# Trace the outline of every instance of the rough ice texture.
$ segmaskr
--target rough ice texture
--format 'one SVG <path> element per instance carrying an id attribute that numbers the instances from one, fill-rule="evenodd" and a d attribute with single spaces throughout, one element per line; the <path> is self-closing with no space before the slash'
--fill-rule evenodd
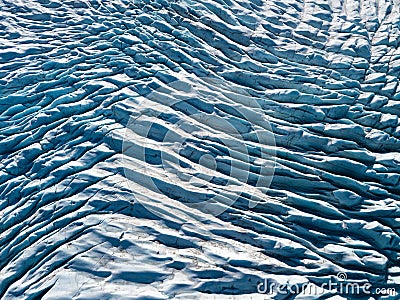
<path id="1" fill-rule="evenodd" d="M 396 0 L 338 1 L 332 0 L 210 1 L 129 1 L 0 0 L 0 233 L 0 298 L 5 299 L 135 299 L 203 298 L 223 299 L 222 295 L 236 295 L 237 299 L 257 299 L 257 284 L 265 278 L 278 282 L 309 282 L 318 286 L 340 271 L 346 272 L 349 279 L 381 284 L 399 281 L 400 178 L 400 89 L 399 85 L 400 65 L 400 12 Z M 123 132 L 137 97 L 173 80 L 191 77 L 215 76 L 245 88 L 258 98 L 270 121 L 276 138 L 277 152 L 275 176 L 267 195 L 276 201 L 262 203 L 251 209 L 241 200 L 220 216 L 207 218 L 199 227 L 155 218 L 135 201 L 134 193 L 127 187 L 120 161 Z M 137 193 L 146 193 L 137 182 Z"/>

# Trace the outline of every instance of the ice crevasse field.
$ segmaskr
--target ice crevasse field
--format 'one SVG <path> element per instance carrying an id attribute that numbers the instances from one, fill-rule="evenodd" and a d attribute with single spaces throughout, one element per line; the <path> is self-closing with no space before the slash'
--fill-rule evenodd
<path id="1" fill-rule="evenodd" d="M 172 0 L 31 0 L 0 0 L 0 299 L 396 299 L 400 299 L 400 126 L 400 2 L 396 0 Z M 371 285 L 367 292 L 348 292 L 327 287 L 326 282 Z M 304 287 L 313 288 L 312 292 L 301 292 Z"/>

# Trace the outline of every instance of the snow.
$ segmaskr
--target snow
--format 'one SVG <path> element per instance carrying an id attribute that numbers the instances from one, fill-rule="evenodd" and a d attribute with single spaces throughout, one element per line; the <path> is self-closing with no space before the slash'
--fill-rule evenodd
<path id="1" fill-rule="evenodd" d="M 269 1 L 197 0 L 154 1 L 108 0 L 0 1 L 0 299 L 216 299 L 282 299 L 284 295 L 259 295 L 257 285 L 267 279 L 280 284 L 306 282 L 319 289 L 320 295 L 293 295 L 293 299 L 345 299 L 320 286 L 339 272 L 345 272 L 349 280 L 366 281 L 378 285 L 399 283 L 400 157 L 399 127 L 400 73 L 400 4 L 393 0 L 346 1 L 300 0 Z"/>

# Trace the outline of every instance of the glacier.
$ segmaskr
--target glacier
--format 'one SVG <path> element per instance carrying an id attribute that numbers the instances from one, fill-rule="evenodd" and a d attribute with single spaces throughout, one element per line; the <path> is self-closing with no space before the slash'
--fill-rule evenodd
<path id="1" fill-rule="evenodd" d="M 400 85 L 400 2 L 396 0 L 171 0 L 0 0 L 0 299 L 400 299 Z M 327 288 L 326 282 L 371 284 L 370 293 L 350 294 Z M 272 285 L 301 288 L 297 292 L 273 290 Z M 314 295 L 300 292 L 304 286 L 314 287 Z"/>

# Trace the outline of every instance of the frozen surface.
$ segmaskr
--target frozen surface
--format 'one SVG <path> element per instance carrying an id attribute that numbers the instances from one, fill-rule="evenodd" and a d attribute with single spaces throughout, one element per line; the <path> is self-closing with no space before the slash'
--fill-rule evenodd
<path id="1" fill-rule="evenodd" d="M 345 272 L 349 279 L 376 284 L 400 283 L 399 257 L 400 253 L 400 129 L 399 125 L 400 105 L 400 14 L 398 1 L 377 0 L 347 1 L 323 0 L 219 1 L 104 1 L 0 0 L 0 299 L 265 299 L 257 293 L 257 285 L 265 279 L 278 282 L 309 282 L 318 286 L 340 272 Z M 189 82 L 202 77 L 215 77 L 241 87 L 256 99 L 271 123 L 276 143 L 276 169 L 268 194 L 269 199 L 250 209 L 244 196 L 217 218 L 198 211 L 195 225 L 175 219 L 173 202 L 181 200 L 176 194 L 194 188 L 184 179 L 163 195 L 155 195 L 133 179 L 128 183 L 121 164 L 123 139 L 128 121 L 142 96 L 177 79 Z M 135 200 L 135 194 L 158 198 L 170 213 L 168 222 L 151 214 Z M 223 159 L 224 153 L 204 132 L 193 141 L 201 150 Z M 223 180 L 196 187 L 199 195 L 223 189 Z M 229 106 L 240 105 L 231 99 L 225 106 L 208 103 L 209 109 L 229 115 Z M 161 181 L 164 170 L 153 161 L 141 161 L 153 166 L 155 175 Z M 323 299 L 345 299 L 325 291 Z M 199 110 L 207 110 L 207 101 L 193 104 Z M 262 145 L 254 145 L 253 151 L 255 158 Z M 169 147 L 161 142 L 158 149 L 168 151 Z M 269 298 L 284 299 L 281 294 Z"/>

